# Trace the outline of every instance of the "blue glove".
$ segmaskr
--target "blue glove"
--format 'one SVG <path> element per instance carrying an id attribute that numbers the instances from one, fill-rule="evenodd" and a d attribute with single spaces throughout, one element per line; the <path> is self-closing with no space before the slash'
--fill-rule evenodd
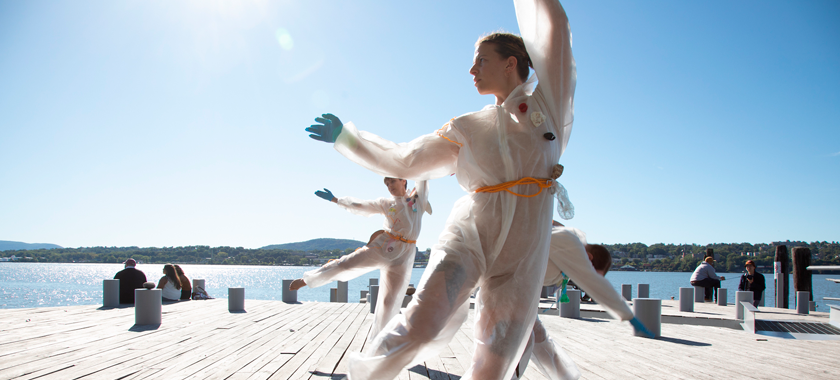
<path id="1" fill-rule="evenodd" d="M 315 192 L 315 195 L 321 198 L 331 202 L 333 198 L 336 198 L 334 196 L 328 189 L 324 188 L 324 191 L 320 191 L 320 190 Z"/>
<path id="2" fill-rule="evenodd" d="M 633 326 L 635 330 L 640 332 L 646 335 L 650 338 L 655 338 L 655 335 L 651 332 L 634 316 L 630 321 L 631 325 Z"/>
<path id="3" fill-rule="evenodd" d="M 329 143 L 334 143 L 341 132 L 343 127 L 343 125 L 339 118 L 331 114 L 327 113 L 315 119 L 318 124 L 311 125 L 310 127 L 306 128 L 306 131 L 312 133 L 308 136 L 313 139 Z"/>

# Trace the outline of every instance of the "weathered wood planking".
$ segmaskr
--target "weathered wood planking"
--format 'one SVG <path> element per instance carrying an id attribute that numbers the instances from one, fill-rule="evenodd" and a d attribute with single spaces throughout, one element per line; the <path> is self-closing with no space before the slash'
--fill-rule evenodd
<path id="1" fill-rule="evenodd" d="M 225 299 L 164 305 L 163 323 L 159 326 L 134 326 L 134 311 L 131 307 L 106 309 L 93 306 L 0 310 L 0 379 L 250 379 L 340 379 L 346 372 L 348 355 L 364 349 L 373 318 L 365 304 L 311 303 L 288 305 L 281 302 L 246 300 L 246 313 L 228 313 Z M 662 326 L 663 338 L 655 340 L 633 337 L 629 324 L 611 320 L 587 319 L 579 320 L 563 319 L 556 316 L 541 316 L 542 320 L 553 339 L 564 347 L 577 364 L 585 379 L 766 379 L 835 378 L 840 376 L 840 341 L 813 341 L 785 340 L 716 327 L 666 324 Z M 469 366 L 474 343 L 472 339 L 473 320 L 471 316 L 448 346 L 437 356 L 399 374 L 399 380 L 434 379 L 459 379 Z M 728 308 L 709 305 L 709 311 L 700 310 L 699 316 L 724 316 L 732 311 Z M 529 380 L 544 380 L 532 364 L 521 378 Z M 766 315 L 793 317 L 793 313 L 765 307 Z M 809 319 L 824 319 L 813 315 Z"/>

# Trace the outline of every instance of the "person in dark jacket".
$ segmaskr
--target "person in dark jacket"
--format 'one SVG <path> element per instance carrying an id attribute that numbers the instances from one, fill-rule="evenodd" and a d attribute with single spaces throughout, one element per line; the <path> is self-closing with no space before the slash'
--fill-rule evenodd
<path id="1" fill-rule="evenodd" d="M 146 281 L 146 277 L 143 272 L 135 268 L 136 262 L 134 259 L 130 258 L 124 262 L 125 268 L 117 273 L 114 278 L 120 280 L 119 285 L 119 299 L 121 304 L 135 304 L 135 289 L 144 287 L 143 285 Z"/>
<path id="2" fill-rule="evenodd" d="M 762 294 L 766 287 L 765 283 L 765 279 L 763 275 L 755 271 L 756 266 L 753 260 L 748 260 L 745 264 L 746 273 L 741 276 L 740 282 L 738 288 L 739 291 L 752 291 L 754 294 L 754 298 L 753 305 L 757 307 L 762 297 Z"/>

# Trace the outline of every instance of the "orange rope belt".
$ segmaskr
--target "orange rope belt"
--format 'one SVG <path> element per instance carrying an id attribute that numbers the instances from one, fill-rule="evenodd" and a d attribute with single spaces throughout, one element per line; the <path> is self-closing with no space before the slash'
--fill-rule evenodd
<path id="1" fill-rule="evenodd" d="M 453 117 L 449 122 L 445 124 L 438 130 L 436 132 L 437 135 L 463 148 L 463 144 L 453 140 L 447 137 L 442 134 L 443 133 L 445 128 L 450 125 L 451 122 L 455 120 L 454 119 Z"/>
<path id="2" fill-rule="evenodd" d="M 384 231 L 388 236 L 396 240 L 411 244 L 415 244 L 416 242 L 416 240 L 409 240 L 398 235 L 396 235 L 392 234 L 387 231 Z"/>
<path id="3" fill-rule="evenodd" d="M 539 195 L 542 191 L 544 189 L 552 187 L 554 182 L 552 179 L 539 179 L 531 177 L 524 177 L 524 178 L 514 181 L 505 182 L 501 184 L 490 186 L 485 186 L 480 188 L 475 191 L 477 193 L 493 193 L 505 191 L 516 196 L 529 198 Z M 540 189 L 537 193 L 530 195 L 519 194 L 509 190 L 511 187 L 519 185 L 525 185 L 528 184 L 534 184 L 538 185 Z"/>

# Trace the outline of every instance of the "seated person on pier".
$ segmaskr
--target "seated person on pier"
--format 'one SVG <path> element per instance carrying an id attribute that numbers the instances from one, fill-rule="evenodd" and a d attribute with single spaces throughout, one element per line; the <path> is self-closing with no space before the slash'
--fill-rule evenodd
<path id="1" fill-rule="evenodd" d="M 192 288 L 190 280 L 185 276 L 184 272 L 181 267 L 177 264 L 175 264 L 174 267 L 179 277 L 181 285 L 181 293 L 180 300 L 190 300 L 192 293 Z"/>
<path id="2" fill-rule="evenodd" d="M 296 290 L 304 286 L 318 287 L 333 281 L 347 281 L 379 268 L 381 277 L 377 302 L 375 308 L 374 324 L 369 333 L 369 339 L 374 338 L 389 320 L 398 314 L 407 290 L 416 252 L 416 240 L 419 235 L 424 211 L 431 214 L 431 208 L 428 203 L 426 181 L 418 181 L 414 190 L 407 196 L 407 180 L 387 177 L 384 182 L 392 196 L 365 201 L 349 197 L 335 198 L 329 190 L 317 191 L 316 195 L 324 199 L 335 203 L 351 212 L 366 216 L 377 214 L 385 215 L 384 229 L 373 234 L 368 244 L 337 260 L 332 260 L 320 268 L 305 273 L 302 279 L 295 279 L 290 286 L 290 290 Z"/>
<path id="3" fill-rule="evenodd" d="M 738 291 L 751 291 L 754 293 L 753 298 L 754 298 L 753 305 L 757 307 L 762 297 L 762 294 L 766 288 L 764 276 L 760 273 L 756 272 L 756 266 L 754 260 L 747 260 L 745 264 L 746 273 L 742 275 L 738 287 Z"/>
<path id="4" fill-rule="evenodd" d="M 164 301 L 178 301 L 181 296 L 181 281 L 175 268 L 172 264 L 166 264 L 163 268 L 164 276 L 160 278 L 157 288 L 162 290 L 162 297 Z"/>
<path id="5" fill-rule="evenodd" d="M 115 275 L 114 279 L 120 280 L 119 285 L 119 294 L 120 304 L 134 304 L 135 301 L 134 296 L 135 289 L 143 288 L 143 285 L 146 281 L 146 277 L 143 272 L 135 268 L 137 263 L 133 258 L 129 258 L 124 263 L 125 267 Z"/>
<path id="6" fill-rule="evenodd" d="M 717 277 L 713 264 L 715 261 L 711 256 L 705 258 L 703 262 L 699 265 L 693 273 L 690 282 L 694 286 L 701 286 L 705 288 L 705 302 L 713 302 L 713 293 L 716 299 L 717 289 L 721 287 L 721 281 L 726 279 L 724 276 Z"/>

